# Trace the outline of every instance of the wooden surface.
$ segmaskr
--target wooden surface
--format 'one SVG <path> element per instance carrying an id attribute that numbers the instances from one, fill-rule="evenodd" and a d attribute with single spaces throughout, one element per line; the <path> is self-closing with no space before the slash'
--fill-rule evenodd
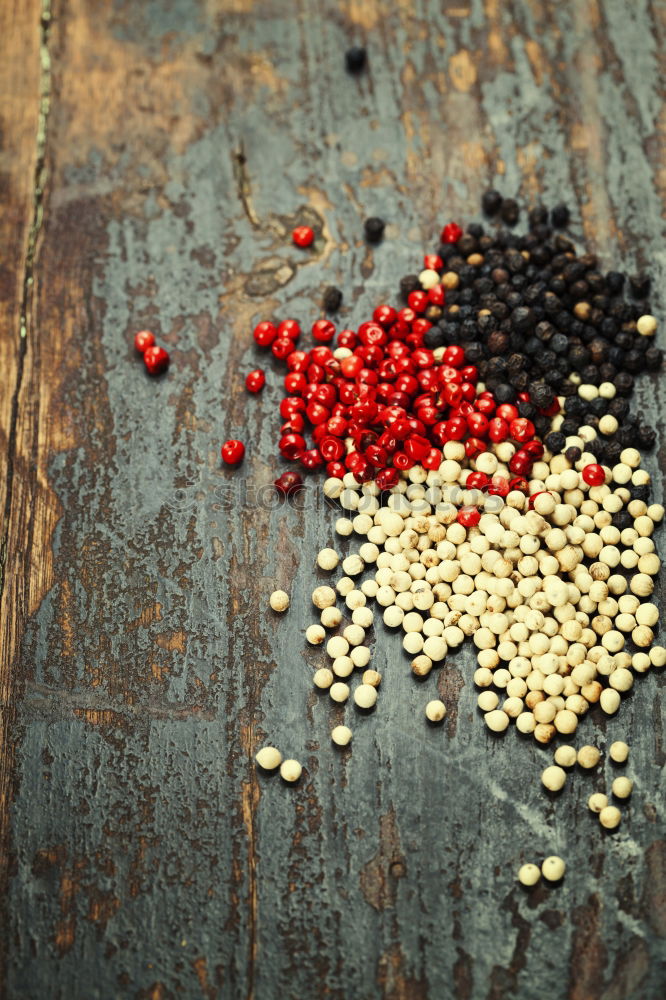
<path id="1" fill-rule="evenodd" d="M 604 836 L 584 805 L 603 778 L 576 775 L 559 799 L 548 802 L 537 785 L 546 754 L 529 741 L 488 735 L 476 712 L 469 650 L 424 684 L 414 682 L 397 639 L 377 630 L 375 663 L 385 676 L 378 710 L 355 725 L 353 752 L 332 752 L 327 733 L 344 712 L 312 694 L 309 674 L 319 654 L 302 649 L 317 549 L 331 540 L 334 513 L 308 492 L 309 510 L 268 510 L 257 491 L 274 478 L 279 368 L 258 400 L 243 393 L 242 374 L 257 363 L 248 332 L 259 318 L 294 315 L 309 323 L 328 283 L 345 289 L 344 322 L 357 323 L 394 291 L 450 217 L 470 221 L 489 182 L 529 201 L 571 199 L 574 232 L 611 265 L 650 268 L 663 316 L 664 252 L 663 3 L 619 0 L 419 0 L 396 4 L 363 0 L 70 0 L 0 4 L 1 153 L 0 408 L 2 559 L 0 826 L 3 997 L 17 998 L 172 998 L 463 1000 L 658 1000 L 666 982 L 666 853 L 662 677 L 647 676 L 610 722 L 591 712 L 579 735 L 588 742 L 627 737 L 636 789 L 620 832 Z M 303 760 L 306 770 L 298 788 L 256 774 L 250 755 L 265 738 Z M 570 866 L 562 887 L 524 894 L 513 880 L 519 862 L 560 852 Z M 148 380 L 129 345 L 135 329 L 155 329 L 174 359 L 166 379 Z M 220 470 L 219 442 L 242 434 L 250 453 L 239 474 Z M 314 252 L 297 253 L 286 235 L 295 222 L 313 219 L 324 231 Z M 343 52 L 351 42 L 367 43 L 371 69 L 357 80 L 344 74 Z M 438 686 L 450 709 L 444 729 L 426 729 L 422 707 Z M 372 213 L 390 220 L 384 243 L 372 251 L 361 240 L 361 220 Z M 666 398 L 656 379 L 644 379 L 639 401 L 655 419 Z M 292 591 L 292 611 L 279 620 L 265 609 L 276 584 Z"/>

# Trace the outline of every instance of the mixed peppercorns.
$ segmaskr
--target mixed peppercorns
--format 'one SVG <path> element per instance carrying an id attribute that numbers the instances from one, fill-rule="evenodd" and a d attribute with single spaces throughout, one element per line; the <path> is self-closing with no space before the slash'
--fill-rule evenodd
<path id="1" fill-rule="evenodd" d="M 362 538 L 357 551 L 343 558 L 329 545 L 315 557 L 320 571 L 343 571 L 335 586 L 321 585 L 311 595 L 319 620 L 306 627 L 305 640 L 328 658 L 313 672 L 313 684 L 339 706 L 351 700 L 358 716 L 375 709 L 382 677 L 371 666 L 372 600 L 386 627 L 399 630 L 415 676 L 424 679 L 469 638 L 477 649 L 477 705 L 490 732 L 502 734 L 511 724 L 543 745 L 575 733 L 585 714 L 595 705 L 612 717 L 637 676 L 666 663 L 666 649 L 654 644 L 659 610 L 650 599 L 660 566 L 652 535 L 664 516 L 663 506 L 649 502 L 650 479 L 637 450 L 653 446 L 656 434 L 629 410 L 635 375 L 661 367 L 662 351 L 652 343 L 658 326 L 646 303 L 650 280 L 601 271 L 593 254 L 579 254 L 560 230 L 567 227 L 570 213 L 564 204 L 531 209 L 527 234 L 447 223 L 435 251 L 424 256 L 422 270 L 400 279 L 401 308 L 382 303 L 359 328 L 338 330 L 329 318 L 316 319 L 311 328 L 313 347 L 297 347 L 303 332 L 297 320 L 262 321 L 253 329 L 254 342 L 286 365 L 278 447 L 281 457 L 301 467 L 284 471 L 274 485 L 284 498 L 303 487 L 302 472 L 324 471 L 324 494 L 341 504 L 336 533 Z M 564 743 L 540 777 L 548 792 L 562 793 L 573 766 L 593 774 L 602 759 L 599 747 Z M 483 214 L 512 227 L 520 220 L 519 203 L 491 189 L 482 198 Z M 523 886 L 562 880 L 566 863 L 554 855 L 517 872 Z M 257 764 L 297 783 L 302 766 L 271 746 L 257 752 Z M 618 828 L 622 813 L 605 792 L 594 792 L 587 803 L 606 831 Z M 145 330 L 134 339 L 151 374 L 165 369 L 169 357 Z M 610 793 L 619 804 L 632 795 L 634 781 L 621 773 L 612 779 Z M 446 719 L 446 704 L 436 697 L 424 705 L 426 721 L 436 726 Z M 242 442 L 230 439 L 222 447 L 223 462 L 238 465 L 246 451 Z M 385 221 L 372 217 L 363 222 L 366 241 L 377 244 L 384 235 Z M 245 375 L 246 390 L 259 393 L 267 380 L 259 367 Z M 607 752 L 612 763 L 624 764 L 630 750 L 625 742 L 614 741 Z M 324 312 L 337 312 L 343 292 L 332 286 L 323 295 Z M 348 747 L 353 729 L 337 724 L 330 733 L 334 745 Z M 291 234 L 297 247 L 311 246 L 314 230 L 300 225 Z M 278 613 L 289 608 L 288 594 L 275 590 L 268 603 Z M 347 55 L 350 72 L 363 68 L 365 55 Z"/>

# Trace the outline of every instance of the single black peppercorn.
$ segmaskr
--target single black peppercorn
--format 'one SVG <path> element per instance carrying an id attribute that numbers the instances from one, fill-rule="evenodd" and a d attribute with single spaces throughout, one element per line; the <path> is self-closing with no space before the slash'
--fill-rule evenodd
<path id="1" fill-rule="evenodd" d="M 502 196 L 496 189 L 489 189 L 483 195 L 481 201 L 482 209 L 485 214 L 490 217 L 495 216 L 501 209 L 503 200 Z"/>
<path id="2" fill-rule="evenodd" d="M 640 299 L 646 298 L 649 293 L 651 282 L 649 276 L 640 273 L 629 277 L 629 280 L 631 292 L 634 297 Z"/>
<path id="3" fill-rule="evenodd" d="M 345 63 L 347 71 L 351 73 L 357 73 L 361 71 L 365 68 L 367 60 L 367 53 L 365 48 L 357 46 L 353 46 L 345 52 Z"/>
<path id="4" fill-rule="evenodd" d="M 534 228 L 537 226 L 547 224 L 548 220 L 548 211 L 546 207 L 542 205 L 538 205 L 531 209 L 528 215 L 530 227 Z"/>
<path id="5" fill-rule="evenodd" d="M 364 225 L 365 236 L 368 242 L 375 243 L 379 242 L 382 238 L 385 227 L 385 221 L 377 217 L 372 217 L 365 220 Z"/>
<path id="6" fill-rule="evenodd" d="M 560 454 L 565 445 L 566 440 L 565 435 L 559 432 L 551 432 L 544 438 L 544 443 L 550 452 L 555 455 Z"/>
<path id="7" fill-rule="evenodd" d="M 638 443 L 641 448 L 648 449 L 652 448 L 656 441 L 656 431 L 651 427 L 642 424 L 638 429 Z"/>
<path id="8" fill-rule="evenodd" d="M 520 211 L 517 201 L 514 199 L 504 199 L 501 206 L 500 211 L 501 218 L 504 223 L 511 226 L 515 225 L 518 222 Z"/>
<path id="9" fill-rule="evenodd" d="M 400 293 L 402 298 L 406 301 L 410 293 L 420 289 L 421 287 L 418 276 L 414 274 L 410 274 L 403 277 L 400 282 Z"/>
<path id="10" fill-rule="evenodd" d="M 494 395 L 498 404 L 509 403 L 513 403 L 516 398 L 516 391 L 512 386 L 506 383 L 501 383 L 495 388 Z"/>
<path id="11" fill-rule="evenodd" d="M 560 203 L 552 209 L 550 219 L 554 228 L 565 228 L 569 222 L 570 214 L 568 207 L 564 203 Z"/>
<path id="12" fill-rule="evenodd" d="M 426 332 L 424 336 L 424 345 L 429 349 L 433 350 L 446 344 L 446 336 L 445 332 L 441 327 L 434 325 L 428 330 Z M 467 352 L 467 356 L 469 357 L 469 352 Z"/>
<path id="13" fill-rule="evenodd" d="M 620 532 L 633 526 L 633 521 L 629 512 L 625 510 L 620 511 L 612 514 L 611 521 L 612 525 Z"/>
<path id="14" fill-rule="evenodd" d="M 619 294 L 622 290 L 625 280 L 625 275 L 620 272 L 610 271 L 606 275 L 606 285 L 609 292 L 613 295 Z"/>
<path id="15" fill-rule="evenodd" d="M 326 312 L 333 313 L 337 311 L 341 305 L 343 294 L 341 290 L 334 286 L 330 286 L 325 290 L 323 298 L 323 307 Z"/>
<path id="16" fill-rule="evenodd" d="M 580 448 L 576 446 L 572 446 L 565 451 L 565 456 L 568 462 L 573 465 L 581 458 L 582 452 Z"/>

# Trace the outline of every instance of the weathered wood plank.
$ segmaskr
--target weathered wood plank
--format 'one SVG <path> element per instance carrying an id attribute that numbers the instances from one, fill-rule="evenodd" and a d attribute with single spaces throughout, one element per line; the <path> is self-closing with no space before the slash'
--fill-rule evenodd
<path id="1" fill-rule="evenodd" d="M 17 423 L 24 372 L 31 364 L 30 346 L 34 261 L 38 246 L 41 211 L 41 199 L 43 136 L 41 132 L 48 99 L 45 68 L 41 63 L 40 43 L 45 25 L 40 24 L 41 6 L 36 0 L 30 0 L 17 8 L 9 4 L 0 10 L 0 35 L 3 53 L 0 63 L 0 186 L 3 208 L 0 218 L 0 241 L 4 250 L 0 271 L 0 502 L 0 582 L 2 634 L 0 638 L 0 897 L 5 898 L 9 873 L 9 811 L 14 785 L 14 751 L 17 740 L 16 708 L 22 684 L 14 665 L 26 616 L 8 597 L 18 567 L 12 537 L 16 528 L 14 513 L 32 492 L 33 485 L 24 481 L 25 470 L 17 443 Z M 0 990 L 7 938 L 6 913 L 0 913 Z M 20 574 L 24 576 L 27 564 L 21 559 Z"/>
<path id="2" fill-rule="evenodd" d="M 660 997 L 665 971 L 663 740 L 659 677 L 638 683 L 617 721 L 591 716 L 584 734 L 593 740 L 630 734 L 637 788 L 626 829 L 603 838 L 584 808 L 595 778 L 579 777 L 557 802 L 545 803 L 536 786 L 544 752 L 521 740 L 492 738 L 477 719 L 469 650 L 425 686 L 414 683 L 396 640 L 378 629 L 375 659 L 385 678 L 379 711 L 356 725 L 353 752 L 333 753 L 328 727 L 344 713 L 312 694 L 301 632 L 309 622 L 314 553 L 332 537 L 332 513 L 308 490 L 309 510 L 267 509 L 260 489 L 273 478 L 277 365 L 260 400 L 244 396 L 241 374 L 256 357 L 247 337 L 251 323 L 269 315 L 312 317 L 326 284 L 345 288 L 344 319 L 356 323 L 412 269 L 444 219 L 475 215 L 480 193 L 491 181 L 530 200 L 574 193 L 574 228 L 611 264 L 648 263 L 659 286 L 663 277 L 659 51 L 663 51 L 663 11 L 647 4 L 595 3 L 480 2 L 445 4 L 318 3 L 227 2 L 105 3 L 73 0 L 56 5 L 48 38 L 54 98 L 45 146 L 49 173 L 28 353 L 17 413 L 17 460 L 3 626 L 18 716 L 10 721 L 17 757 L 5 756 L 17 787 L 11 814 L 9 997 L 93 997 L 418 998 L 538 996 L 591 1000 Z M 513 882 L 519 859 L 556 851 L 567 857 L 571 871 L 561 888 L 524 895 Z M 265 735 L 307 765 L 302 785 L 291 790 L 256 774 L 249 757 Z M 129 345 L 133 330 L 154 327 L 174 358 L 167 379 L 147 380 Z M 326 240 L 314 255 L 296 254 L 285 234 L 304 212 L 320 219 Z M 218 442 L 240 431 L 252 445 L 240 476 L 219 469 Z M 343 73 L 343 49 L 358 38 L 369 43 L 371 72 L 355 81 Z M 442 731 L 424 728 L 422 706 L 437 682 L 450 708 Z M 382 213 L 390 222 L 384 244 L 370 251 L 360 238 L 363 217 Z M 265 608 L 275 584 L 290 588 L 293 609 L 278 621 Z M 663 389 L 650 380 L 640 399 L 656 419 Z"/>

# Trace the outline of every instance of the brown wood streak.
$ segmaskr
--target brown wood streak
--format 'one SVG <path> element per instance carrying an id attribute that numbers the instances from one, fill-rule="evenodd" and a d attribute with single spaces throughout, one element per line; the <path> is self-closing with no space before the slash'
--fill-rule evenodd
<path id="1" fill-rule="evenodd" d="M 9 872 L 9 811 L 11 802 L 14 755 L 12 728 L 19 679 L 14 664 L 30 598 L 23 589 L 27 568 L 24 562 L 27 547 L 16 544 L 27 535 L 18 533 L 17 512 L 30 510 L 32 493 L 23 479 L 22 468 L 26 455 L 22 448 L 25 395 L 22 390 L 34 358 L 30 344 L 34 331 L 31 314 L 32 296 L 32 265 L 39 235 L 37 182 L 38 166 L 38 129 L 40 106 L 40 5 L 38 0 L 28 0 L 24 3 L 0 5 L 0 129 L 5 139 L 0 157 L 0 181 L 4 205 L 0 218 L 0 233 L 4 256 L 0 269 L 0 429 L 0 510 L 3 516 L 0 558 L 0 576 L 3 582 L 0 617 L 3 627 L 0 636 L 0 896 L 4 902 Z M 7 935 L 1 931 L 6 917 L 3 906 L 0 915 L 0 993 L 4 979 Z M 22 338 L 22 318 L 26 312 L 26 320 Z"/>

